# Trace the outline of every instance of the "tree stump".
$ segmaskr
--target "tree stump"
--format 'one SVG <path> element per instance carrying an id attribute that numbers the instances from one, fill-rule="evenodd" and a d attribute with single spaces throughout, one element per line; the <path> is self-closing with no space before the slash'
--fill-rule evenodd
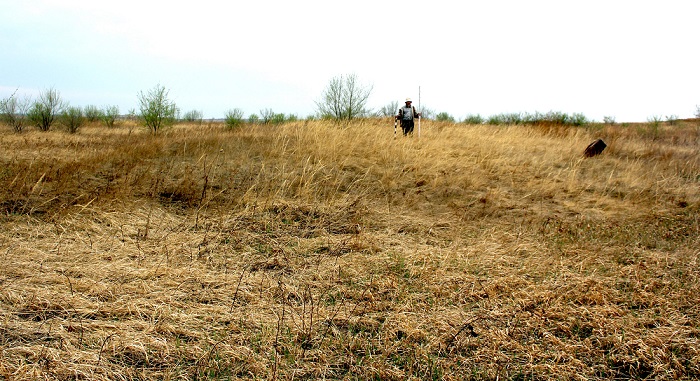
<path id="1" fill-rule="evenodd" d="M 607 146 L 605 142 L 602 139 L 598 139 L 588 145 L 584 152 L 584 156 L 588 158 L 596 156 L 602 153 L 603 151 Z"/>

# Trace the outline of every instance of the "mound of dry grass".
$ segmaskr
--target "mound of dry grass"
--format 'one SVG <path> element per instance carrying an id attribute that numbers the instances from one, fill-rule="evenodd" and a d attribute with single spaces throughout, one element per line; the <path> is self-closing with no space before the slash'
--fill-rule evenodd
<path id="1" fill-rule="evenodd" d="M 689 122 L 648 133 L 645 126 L 576 128 L 461 126 L 424 122 L 421 137 L 394 139 L 391 121 L 366 121 L 350 126 L 303 122 L 226 131 L 219 126 L 179 126 L 155 138 L 137 130 L 88 127 L 75 136 L 56 132 L 1 135 L 0 232 L 0 376 L 9 379 L 497 379 L 607 379 L 616 378 L 693 379 L 700 376 L 699 344 L 700 164 L 698 129 Z M 599 158 L 583 159 L 582 149 L 601 136 L 609 146 Z"/>

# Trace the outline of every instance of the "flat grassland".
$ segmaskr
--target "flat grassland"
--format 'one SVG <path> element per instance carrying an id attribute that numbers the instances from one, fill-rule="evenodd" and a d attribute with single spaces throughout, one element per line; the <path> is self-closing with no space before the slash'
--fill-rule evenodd
<path id="1" fill-rule="evenodd" d="M 90 125 L 74 135 L 59 131 L 14 134 L 3 126 L 0 136 L 0 380 L 235 379 L 697 379 L 700 375 L 700 132 L 697 121 L 679 121 L 675 125 L 513 126 L 467 126 L 424 121 L 420 138 L 394 138 L 392 120 L 369 120 L 341 126 L 319 121 L 290 123 L 279 126 L 246 126 L 231 132 L 218 125 L 179 125 L 156 136 L 129 124 L 112 129 Z M 583 159 L 582 150 L 595 138 L 603 138 L 609 146 L 599 157 Z"/>

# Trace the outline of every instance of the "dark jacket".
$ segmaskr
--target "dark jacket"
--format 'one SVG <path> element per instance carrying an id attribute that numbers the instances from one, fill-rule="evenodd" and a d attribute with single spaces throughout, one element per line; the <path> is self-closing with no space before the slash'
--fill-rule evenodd
<path id="1" fill-rule="evenodd" d="M 407 106 L 404 106 L 399 109 L 398 114 L 396 117 L 396 119 L 403 121 L 404 113 L 404 108 Z M 419 116 L 415 108 L 415 106 L 411 106 L 412 110 L 413 118 L 410 118 L 414 120 L 415 119 Z"/>

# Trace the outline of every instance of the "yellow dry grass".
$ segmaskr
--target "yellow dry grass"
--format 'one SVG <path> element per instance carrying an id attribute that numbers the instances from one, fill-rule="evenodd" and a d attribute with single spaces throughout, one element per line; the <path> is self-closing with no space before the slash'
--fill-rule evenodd
<path id="1" fill-rule="evenodd" d="M 371 120 L 343 126 L 322 122 L 299 122 L 278 126 L 249 126 L 230 132 L 219 126 L 177 126 L 155 138 L 132 126 L 110 129 L 92 126 L 73 136 L 60 132 L 0 133 L 0 378 L 15 380 L 210 379 L 692 379 L 700 377 L 699 331 L 700 189 L 700 129 L 690 121 L 674 126 L 595 126 L 588 128 L 454 125 L 423 121 L 421 138 L 394 138 L 392 121 Z M 582 149 L 599 136 L 610 145 L 601 156 L 583 160 Z"/>

